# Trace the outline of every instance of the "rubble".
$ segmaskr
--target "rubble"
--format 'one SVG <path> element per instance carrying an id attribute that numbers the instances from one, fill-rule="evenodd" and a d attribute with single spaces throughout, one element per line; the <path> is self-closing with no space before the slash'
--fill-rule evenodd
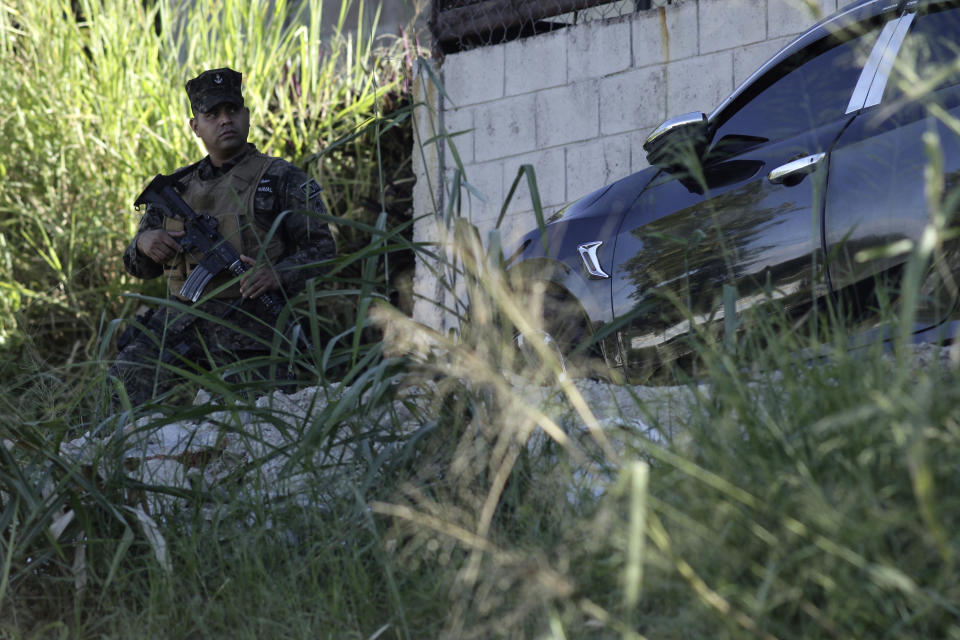
<path id="1" fill-rule="evenodd" d="M 428 382 L 398 384 L 391 402 L 370 402 L 362 390 L 333 386 L 305 388 L 291 395 L 278 391 L 258 399 L 253 405 L 230 407 L 219 405 L 204 391 L 198 392 L 193 406 L 206 409 L 199 420 L 172 420 L 159 413 L 143 416 L 104 439 L 87 435 L 61 444 L 61 454 L 106 478 L 118 468 L 134 483 L 166 488 L 166 492 L 147 492 L 147 506 L 151 514 L 172 501 L 176 492 L 202 491 L 232 499 L 243 496 L 259 501 L 287 498 L 312 504 L 349 493 L 371 459 L 419 429 L 436 409 L 437 388 Z M 545 387 L 514 384 L 514 399 L 546 416 L 574 441 L 585 442 L 590 438 L 591 423 L 604 431 L 619 451 L 625 438 L 658 442 L 677 442 L 699 395 L 709 394 L 705 387 L 623 386 L 591 380 L 575 380 L 574 387 L 592 414 L 587 421 L 558 385 Z M 958 361 L 951 349 L 922 344 L 916 348 L 915 366 L 926 369 L 938 361 L 948 368 Z M 531 447 L 553 436 L 537 430 L 519 434 Z M 503 425 L 489 425 L 494 431 Z"/>
<path id="2" fill-rule="evenodd" d="M 84 436 L 61 444 L 61 454 L 107 478 L 121 464 L 125 475 L 135 482 L 168 489 L 239 494 L 258 500 L 270 500 L 302 494 L 312 501 L 343 494 L 350 489 L 358 458 L 379 454 L 377 441 L 356 435 L 381 429 L 395 438 L 411 434 L 422 426 L 421 419 L 431 408 L 433 390 L 419 385 L 404 387 L 389 406 L 365 406 L 363 395 L 358 395 L 363 425 L 357 425 L 357 412 L 342 424 L 327 424 L 336 421 L 336 404 L 348 389 L 309 387 L 290 395 L 278 391 L 256 400 L 255 406 L 221 407 L 205 412 L 201 420 L 171 420 L 159 413 L 143 416 L 107 437 Z M 603 429 L 638 429 L 652 438 L 672 437 L 653 425 L 680 423 L 687 390 L 679 387 L 621 387 L 583 379 L 575 384 Z M 556 387 L 530 387 L 515 389 L 521 401 L 549 413 L 568 433 L 585 433 L 585 427 Z M 302 443 L 317 428 L 324 433 L 321 446 L 311 447 L 309 459 L 292 459 L 303 452 Z M 151 514 L 174 499 L 168 492 L 149 496 Z M 212 398 L 202 389 L 194 399 L 194 407 L 214 407 Z M 645 415 L 636 415 L 637 400 L 645 407 Z"/>

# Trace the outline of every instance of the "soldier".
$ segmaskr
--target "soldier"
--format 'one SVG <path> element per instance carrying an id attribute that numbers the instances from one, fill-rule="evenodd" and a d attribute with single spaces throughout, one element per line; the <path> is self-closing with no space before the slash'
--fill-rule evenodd
<path id="1" fill-rule="evenodd" d="M 195 211 L 217 217 L 219 232 L 232 243 L 250 269 L 239 282 L 225 287 L 234 276 L 223 272 L 206 286 L 203 298 L 191 308 L 199 313 L 181 313 L 170 307 L 157 308 L 144 331 L 122 348 L 108 374 L 121 381 L 133 407 L 171 388 L 178 378 L 169 367 L 186 368 L 185 360 L 207 367 L 217 367 L 247 358 L 267 355 L 276 330 L 258 297 L 270 291 L 275 299 L 284 300 L 302 291 L 307 280 L 322 273 L 321 262 L 335 256 L 335 244 L 327 224 L 314 214 L 324 214 L 319 185 L 300 169 L 283 160 L 262 154 L 248 140 L 250 113 L 241 92 L 241 74 L 227 67 L 205 71 L 185 84 L 193 114 L 188 124 L 210 155 L 174 173 L 181 196 Z M 182 222 L 165 216 L 159 208 L 148 205 L 139 223 L 138 231 L 122 257 L 126 270 L 134 276 L 147 279 L 162 276 L 168 280 L 168 297 L 190 305 L 178 292 L 198 259 L 182 251 L 177 239 L 184 235 Z M 120 399 L 115 393 L 112 407 L 117 410 Z M 215 321 L 201 316 L 208 315 L 225 321 Z"/>

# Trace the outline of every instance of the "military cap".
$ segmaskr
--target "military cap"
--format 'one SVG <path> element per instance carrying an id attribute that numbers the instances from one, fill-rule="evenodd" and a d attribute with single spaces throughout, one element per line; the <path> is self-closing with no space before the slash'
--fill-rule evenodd
<path id="1" fill-rule="evenodd" d="M 229 68 L 221 68 L 205 71 L 187 82 L 185 86 L 194 114 L 205 113 L 220 103 L 227 102 L 241 106 L 245 105 L 241 90 L 242 74 Z"/>

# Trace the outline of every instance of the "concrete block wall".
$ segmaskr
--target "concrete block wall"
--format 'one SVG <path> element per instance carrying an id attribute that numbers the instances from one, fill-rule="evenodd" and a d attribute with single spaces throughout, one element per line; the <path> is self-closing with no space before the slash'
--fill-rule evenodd
<path id="1" fill-rule="evenodd" d="M 614 19 L 594 21 L 495 46 L 483 47 L 447 56 L 435 72 L 445 87 L 440 93 L 422 73 L 418 83 L 424 104 L 432 105 L 432 114 L 421 113 L 416 122 L 422 141 L 442 130 L 454 135 L 452 144 L 419 156 L 414 206 L 418 215 L 432 212 L 438 203 L 448 202 L 449 194 L 442 192 L 443 176 L 448 180 L 459 158 L 473 193 L 465 194 L 462 211 L 480 230 L 482 237 L 495 223 L 511 185 L 523 163 L 534 166 L 543 209 L 547 216 L 595 189 L 647 167 L 642 145 L 649 132 L 667 117 L 690 111 L 709 112 L 768 58 L 821 17 L 844 5 L 846 0 L 674 0 L 671 4 Z M 506 244 L 536 226 L 530 196 L 524 179 L 516 191 L 501 229 Z M 414 315 L 433 326 L 447 324 L 431 310 L 431 270 L 418 266 L 415 287 L 422 298 Z M 424 218 L 415 234 L 420 240 L 437 239 L 436 219 Z"/>

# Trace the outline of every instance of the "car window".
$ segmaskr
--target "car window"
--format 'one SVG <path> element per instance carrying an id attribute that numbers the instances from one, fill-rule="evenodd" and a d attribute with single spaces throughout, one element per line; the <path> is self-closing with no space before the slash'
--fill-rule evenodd
<path id="1" fill-rule="evenodd" d="M 934 92 L 960 84 L 960 9 L 934 10 L 918 15 L 899 53 L 884 94 L 884 102 L 918 91 Z"/>
<path id="2" fill-rule="evenodd" d="M 863 65 L 876 39 L 880 25 L 870 25 L 853 32 L 829 36 L 786 60 L 760 78 L 715 120 L 714 153 L 724 155 L 741 151 L 763 142 L 780 140 L 820 126 L 843 116 Z"/>

